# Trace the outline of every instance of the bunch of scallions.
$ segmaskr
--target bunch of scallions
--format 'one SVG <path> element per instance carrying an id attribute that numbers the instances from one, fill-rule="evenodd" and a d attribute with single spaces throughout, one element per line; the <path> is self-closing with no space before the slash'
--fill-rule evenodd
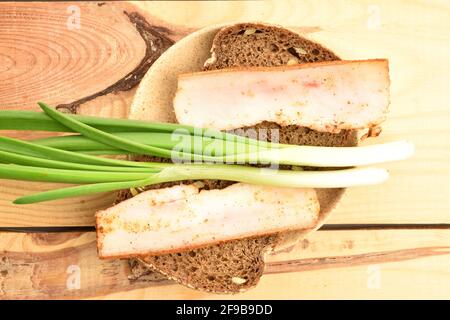
<path id="1" fill-rule="evenodd" d="M 0 110 L 0 130 L 21 130 L 69 132 L 74 134 L 27 141 L 0 136 L 0 178 L 33 181 L 68 183 L 78 185 L 43 192 L 18 198 L 13 203 L 26 204 L 130 188 L 136 188 L 172 181 L 207 179 L 216 179 L 283 187 L 303 187 L 323 188 L 346 187 L 382 183 L 388 176 L 387 170 L 373 167 L 351 168 L 407 158 L 413 153 L 413 144 L 403 141 L 360 147 L 323 147 L 288 145 L 262 141 L 228 133 L 183 125 L 122 119 L 115 119 L 63 114 L 43 103 L 38 103 L 43 112 Z M 172 159 L 171 163 L 130 161 L 109 155 L 146 155 Z M 303 171 L 298 169 L 282 170 L 273 165 L 283 165 L 336 168 L 332 170 Z M 251 167 L 247 164 L 260 164 Z"/>

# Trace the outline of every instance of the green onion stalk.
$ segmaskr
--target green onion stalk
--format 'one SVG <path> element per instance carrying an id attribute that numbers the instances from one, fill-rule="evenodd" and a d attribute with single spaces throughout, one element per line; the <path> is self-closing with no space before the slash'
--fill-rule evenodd
<path id="1" fill-rule="evenodd" d="M 362 147 L 326 147 L 298 146 L 266 142 L 221 132 L 175 124 L 67 115 L 59 112 L 43 103 L 38 103 L 44 113 L 21 111 L 0 111 L 0 130 L 30 130 L 70 132 L 79 134 L 26 141 L 0 136 L 0 178 L 33 181 L 68 183 L 80 185 L 37 193 L 14 200 L 18 204 L 26 204 L 130 188 L 138 188 L 170 181 L 216 179 L 283 187 L 295 187 L 330 188 L 369 185 L 383 182 L 388 176 L 387 170 L 376 168 L 344 168 L 404 159 L 412 154 L 413 146 L 409 142 L 401 141 Z M 103 155 L 123 155 L 127 154 L 156 156 L 170 159 L 176 163 L 142 162 L 103 157 Z M 277 170 L 277 164 L 299 166 L 330 167 L 341 167 L 346 169 L 313 171 Z M 271 166 L 265 168 L 245 166 L 238 164 L 265 164 Z"/>
<path id="2" fill-rule="evenodd" d="M 377 184 L 384 182 L 388 177 L 388 171 L 378 168 L 360 168 L 326 171 L 309 171 L 275 170 L 260 168 L 229 165 L 214 165 L 210 164 L 202 165 L 175 165 L 165 168 L 157 173 L 151 173 L 87 172 L 72 170 L 47 169 L 44 177 L 41 170 L 33 170 L 17 166 L 6 171 L 4 166 L 0 165 L 0 177 L 24 180 L 76 183 L 91 183 L 91 184 L 48 191 L 29 196 L 22 197 L 16 200 L 16 204 L 27 204 L 70 197 L 86 195 L 96 192 L 113 191 L 128 188 L 144 187 L 150 185 L 174 181 L 212 179 L 235 181 L 247 183 L 280 187 L 303 188 L 307 187 L 334 188 Z"/>

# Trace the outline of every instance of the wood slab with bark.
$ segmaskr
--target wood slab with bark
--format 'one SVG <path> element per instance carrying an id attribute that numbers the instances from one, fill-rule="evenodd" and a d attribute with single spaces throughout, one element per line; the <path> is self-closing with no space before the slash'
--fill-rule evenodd
<path id="1" fill-rule="evenodd" d="M 408 286 L 410 296 L 428 298 L 450 295 L 450 288 L 445 281 L 450 275 L 450 271 L 444 267 L 450 263 L 450 230 L 417 229 L 413 230 L 385 230 L 319 231 L 310 235 L 291 250 L 268 256 L 266 271 L 258 287 L 238 296 L 241 298 L 266 298 L 269 291 L 278 298 L 312 298 L 332 296 L 338 291 L 341 298 L 357 297 L 360 293 L 368 297 L 391 297 L 404 291 L 401 286 L 416 276 L 421 281 L 411 281 Z M 10 233 L 0 232 L 0 252 L 5 252 L 0 259 L 0 299 L 23 298 L 29 299 L 48 298 L 153 298 L 157 299 L 176 298 L 213 298 L 217 295 L 191 290 L 160 278 L 155 278 L 150 282 L 128 280 L 129 267 L 125 260 L 100 260 L 97 256 L 94 233 Z M 423 285 L 422 281 L 433 283 L 433 290 L 427 290 Z M 234 296 L 221 295 L 221 299 Z"/>
<path id="2" fill-rule="evenodd" d="M 126 118 L 137 85 L 150 66 L 166 49 L 193 29 L 171 26 L 132 4 L 123 2 L 107 3 L 85 2 L 51 3 L 0 3 L 0 66 L 4 69 L 0 73 L 0 109 L 15 109 L 38 110 L 37 101 L 44 101 L 66 112 L 107 117 Z M 0 212 L 0 226 L 40 225 L 49 226 L 93 225 L 93 211 L 109 206 L 115 197 L 115 193 L 110 193 L 55 202 L 51 204 L 39 204 L 23 207 L 11 205 L 11 200 L 20 195 L 54 188 L 56 184 L 0 180 Z M 27 139 L 55 135 L 54 133 L 26 132 L 7 132 L 6 135 Z"/>

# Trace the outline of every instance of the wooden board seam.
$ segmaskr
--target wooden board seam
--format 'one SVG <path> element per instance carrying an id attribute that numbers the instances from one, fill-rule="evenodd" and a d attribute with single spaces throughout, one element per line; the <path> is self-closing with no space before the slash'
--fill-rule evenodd
<path id="1" fill-rule="evenodd" d="M 317 231 L 333 231 L 366 230 L 387 230 L 410 229 L 450 229 L 450 224 L 325 224 Z M 95 232 L 95 227 L 91 226 L 63 226 L 59 227 L 0 227 L 0 232 L 10 232 L 33 233 L 47 233 L 70 232 Z"/>

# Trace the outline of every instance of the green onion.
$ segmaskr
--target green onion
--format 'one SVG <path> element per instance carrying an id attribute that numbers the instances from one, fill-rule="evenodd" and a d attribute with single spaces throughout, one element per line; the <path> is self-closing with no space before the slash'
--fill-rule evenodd
<path id="1" fill-rule="evenodd" d="M 149 145 L 145 145 L 141 143 L 128 140 L 112 134 L 105 132 L 90 126 L 55 110 L 43 103 L 39 102 L 38 104 L 45 113 L 55 120 L 69 128 L 93 140 L 115 148 L 125 150 L 134 153 L 156 156 L 160 157 L 171 158 L 173 155 L 172 151 L 167 149 L 156 147 Z M 193 155 L 190 153 L 181 152 L 178 154 L 186 160 L 194 160 Z M 202 156 L 203 159 L 214 161 L 215 157 Z"/>
<path id="2" fill-rule="evenodd" d="M 208 164 L 198 165 L 194 164 L 192 165 L 175 165 L 165 168 L 151 177 L 152 184 L 159 183 L 192 179 L 196 180 L 209 179 L 214 179 L 245 182 L 244 183 L 267 185 L 282 187 L 289 187 L 302 188 L 306 187 L 317 188 L 321 187 L 328 188 L 334 188 L 376 184 L 388 179 L 388 173 L 386 169 L 372 168 L 366 168 L 346 169 L 327 171 L 306 171 L 276 170 L 265 168 L 249 167 L 234 165 L 226 165 Z"/>
<path id="3" fill-rule="evenodd" d="M 0 151 L 0 162 L 7 163 L 11 163 L 20 165 L 41 167 L 46 168 L 68 169 L 81 170 L 95 171 L 126 172 L 159 172 L 161 169 L 153 168 L 127 167 L 121 166 L 103 166 L 84 164 L 69 162 L 45 159 L 3 151 Z"/>
<path id="4" fill-rule="evenodd" d="M 274 166 L 263 168 L 236 165 L 235 163 L 328 167 L 350 167 L 404 159 L 413 153 L 413 144 L 404 141 L 361 147 L 326 147 L 298 146 L 263 142 L 230 134 L 173 124 L 65 115 L 40 102 L 39 104 L 46 114 L 15 111 L 0 111 L 0 129 L 61 131 L 79 133 L 74 135 L 26 141 L 0 136 L 0 178 L 20 180 L 80 184 L 76 186 L 47 191 L 19 198 L 14 203 L 21 204 L 32 203 L 124 189 L 134 190 L 150 185 L 173 181 L 215 179 L 282 187 L 336 188 L 381 183 L 389 176 L 385 169 L 371 168 L 360 168 L 319 171 L 303 171 L 298 166 L 291 170 L 274 170 Z M 95 156 L 107 154 L 144 154 L 175 159 L 194 160 L 194 163 L 183 164 L 129 161 Z"/>
<path id="5" fill-rule="evenodd" d="M 102 183 L 85 185 L 63 188 L 39 193 L 27 196 L 20 197 L 13 201 L 14 204 L 29 204 L 72 197 L 87 195 L 104 192 L 107 192 L 134 187 L 145 186 L 147 181 L 148 180 L 139 180 L 135 181 Z"/>
<path id="6" fill-rule="evenodd" d="M 209 138 L 207 137 L 180 135 L 171 133 L 149 132 L 119 132 L 111 134 L 117 137 L 131 141 L 159 148 L 163 148 L 169 150 L 179 147 L 186 151 L 197 154 L 202 154 L 208 147 L 215 152 L 211 155 L 218 156 L 230 153 L 237 153 L 239 150 L 245 152 L 252 149 L 247 144 Z M 81 135 L 72 135 L 68 136 L 59 136 L 33 140 L 33 143 L 59 149 L 71 151 L 79 151 L 83 152 L 94 151 L 99 152 L 104 151 L 108 153 L 112 151 L 117 151 L 116 154 L 128 154 L 131 152 L 120 149 L 116 149 L 106 144 L 93 140 Z"/>
<path id="7" fill-rule="evenodd" d="M 162 163 L 153 163 L 137 162 L 122 160 L 98 157 L 57 149 L 45 146 L 41 146 L 33 143 L 7 137 L 0 136 L 0 150 L 24 155 L 46 159 L 50 159 L 59 161 L 95 165 L 118 166 L 149 167 L 161 167 L 167 165 Z"/>
<path id="8" fill-rule="evenodd" d="M 141 143 L 128 140 L 118 136 L 98 130 L 69 117 L 53 109 L 42 103 L 38 103 L 41 107 L 49 116 L 65 125 L 91 139 L 118 149 L 122 149 L 134 153 L 151 155 L 169 158 L 177 158 L 190 161 L 197 160 L 222 163 L 259 164 L 278 164 L 304 166 L 331 167 L 345 167 L 371 164 L 390 161 L 401 160 L 411 156 L 414 149 L 412 144 L 404 141 L 396 142 L 380 145 L 361 147 L 342 147 L 338 148 L 332 147 L 298 146 L 284 146 L 283 148 L 271 149 L 262 149 L 258 148 L 257 152 L 251 153 L 241 153 L 233 152 L 224 156 L 198 155 L 196 158 L 193 153 L 186 153 L 183 148 L 181 152 L 175 153 L 172 150 L 145 145 Z M 234 146 L 232 150 L 237 150 L 238 146 Z"/>
<path id="9" fill-rule="evenodd" d="M 352 169 L 329 171 L 299 171 L 277 170 L 258 168 L 227 165 L 207 165 L 174 165 L 164 169 L 159 173 L 153 175 L 147 179 L 127 182 L 107 183 L 103 183 L 64 188 L 39 193 L 29 196 L 19 198 L 13 203 L 20 204 L 26 204 L 91 194 L 97 192 L 113 191 L 122 189 L 140 187 L 172 181 L 177 181 L 191 179 L 218 179 L 281 187 L 294 187 L 299 188 L 308 187 L 333 188 L 377 184 L 383 182 L 388 178 L 388 173 L 385 169 L 374 168 Z"/>
<path id="10" fill-rule="evenodd" d="M 88 116 L 74 115 L 66 115 L 66 116 L 105 132 L 166 132 L 171 133 L 177 130 L 191 135 L 238 142 L 265 147 L 270 147 L 277 148 L 282 146 L 272 145 L 271 143 L 210 129 L 202 129 L 180 124 L 168 123 L 163 123 L 126 119 L 117 119 Z M 0 110 L 0 130 L 21 130 L 42 131 L 65 132 L 78 132 L 69 128 L 54 120 L 45 113 L 19 110 Z"/>
<path id="11" fill-rule="evenodd" d="M 406 159 L 412 154 L 414 149 L 412 144 L 406 141 L 397 141 L 388 143 L 369 146 L 353 147 L 328 147 L 306 146 L 291 146 L 273 150 L 264 148 L 259 149 L 259 153 L 243 155 L 234 157 L 237 162 L 254 161 L 264 161 L 268 163 L 277 161 L 281 164 L 302 166 L 331 167 L 344 167 L 373 164 Z M 73 136 L 53 137 L 35 140 L 31 141 L 34 143 L 59 149 L 76 151 L 88 154 L 95 155 L 130 154 L 130 152 L 118 149 L 111 149 L 111 147 L 78 135 Z M 177 143 L 168 141 L 169 134 L 165 133 L 161 134 L 137 133 L 115 133 L 113 134 L 124 138 L 143 143 L 149 142 L 151 137 L 155 139 L 151 143 L 160 147 L 169 149 Z M 224 149 L 228 150 L 232 149 L 227 146 L 220 148 L 220 145 L 216 142 L 218 154 L 227 154 Z M 197 154 L 203 151 L 197 147 L 193 152 Z M 232 147 L 235 150 L 242 150 L 240 145 Z M 202 142 L 202 148 L 208 147 L 208 143 Z M 194 141 L 190 145 L 195 145 Z M 182 150 L 187 150 L 189 146 Z"/>
<path id="12" fill-rule="evenodd" d="M 292 146 L 280 149 L 262 150 L 255 154 L 236 155 L 235 157 L 237 162 L 248 161 L 248 159 L 257 159 L 259 162 L 301 166 L 326 167 L 345 167 L 369 165 L 385 162 L 403 160 L 409 158 L 414 152 L 414 145 L 406 141 L 397 141 L 388 143 L 367 146 L 355 147 L 328 147 L 306 146 Z"/>
<path id="13" fill-rule="evenodd" d="M 68 116 L 88 125 L 92 126 L 98 129 L 110 132 L 171 132 L 177 129 L 184 129 L 191 133 L 195 132 L 192 126 L 186 126 L 178 124 L 151 122 L 137 120 L 121 119 L 107 118 L 87 116 L 75 115 L 68 115 Z M 19 110 L 0 110 L 0 130 L 23 130 L 42 131 L 65 132 L 76 132 L 55 121 L 45 113 Z"/>
<path id="14" fill-rule="evenodd" d="M 148 178 L 156 173 L 151 172 L 147 173 L 143 172 L 117 172 L 95 171 L 73 170 L 46 168 L 40 167 L 24 166 L 12 164 L 0 164 L 0 178 L 7 179 L 30 181 L 55 182 L 64 183 L 88 183 L 113 182 L 135 180 L 140 180 Z"/>
<path id="15" fill-rule="evenodd" d="M 130 153 L 126 151 L 117 149 L 106 149 L 102 150 L 84 150 L 74 151 L 81 154 L 92 155 L 98 155 L 100 156 L 105 155 L 109 156 L 110 155 L 137 155 L 139 154 Z"/>

